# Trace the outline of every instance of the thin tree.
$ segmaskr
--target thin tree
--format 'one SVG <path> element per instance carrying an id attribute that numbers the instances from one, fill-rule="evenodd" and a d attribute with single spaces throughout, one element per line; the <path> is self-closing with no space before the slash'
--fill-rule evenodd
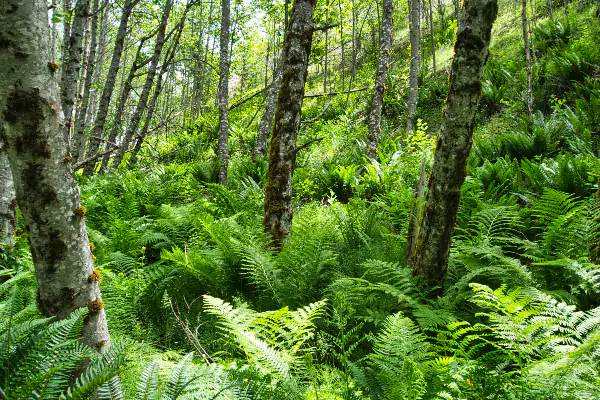
<path id="1" fill-rule="evenodd" d="M 12 176 L 7 156 L 4 154 L 2 146 L 0 149 L 0 244 L 4 243 L 9 245 L 13 245 L 16 228 L 17 216 L 17 211 L 16 198 Z M 3 129 L 0 125 L 0 131 Z"/>
<path id="2" fill-rule="evenodd" d="M 451 70 L 449 90 L 442 118 L 442 122 L 429 181 L 424 211 L 420 225 L 414 258 L 413 272 L 417 275 L 422 275 L 433 285 L 440 285 L 446 272 L 451 240 L 453 234 L 461 193 L 461 187 L 466 177 L 466 164 L 472 144 L 472 135 L 475 125 L 476 113 L 481 91 L 484 68 L 489 54 L 489 45 L 492 26 L 498 11 L 497 0 L 464 0 L 459 19 L 459 25 Z"/>
<path id="3" fill-rule="evenodd" d="M 368 130 L 366 154 L 369 159 L 374 160 L 378 160 L 378 146 L 381 129 L 381 117 L 386 86 L 387 76 L 389 68 L 389 61 L 392 44 L 393 0 L 383 0 L 383 13 L 381 27 L 382 27 L 378 65 L 376 73 L 375 85 L 368 122 Z"/>
<path id="4" fill-rule="evenodd" d="M 522 0 L 522 28 L 524 47 L 526 65 L 527 83 L 527 112 L 528 120 L 531 121 L 533 112 L 533 101 L 532 78 L 532 71 L 531 52 L 529 44 L 528 22 L 527 17 L 527 0 Z"/>
<path id="5" fill-rule="evenodd" d="M 432 59 L 433 72 L 434 78 L 437 74 L 436 57 L 435 34 L 433 18 L 433 14 L 432 1 L 434 0 L 429 0 L 428 4 L 429 8 L 428 11 L 429 26 L 431 43 Z"/>
<path id="6" fill-rule="evenodd" d="M 117 168 L 120 164 L 131 143 L 132 139 L 137 133 L 143 112 L 146 110 L 150 93 L 154 82 L 154 78 L 158 70 L 158 65 L 165 42 L 165 34 L 169 16 L 173 5 L 173 0 L 166 0 L 158 30 L 157 36 L 152 56 L 150 60 L 146 77 L 139 100 L 132 117 L 127 127 L 120 147 L 117 151 L 113 161 L 112 168 Z"/>
<path id="7" fill-rule="evenodd" d="M 265 104 L 254 146 L 252 155 L 252 159 L 255 160 L 261 158 L 265 158 L 267 151 L 269 135 L 271 133 L 276 106 L 278 93 L 282 75 L 281 65 L 277 65 L 274 71 L 273 80 L 267 90 Z"/>
<path id="8" fill-rule="evenodd" d="M 84 173 L 87 175 L 93 174 L 95 167 L 95 162 L 98 151 L 102 142 L 101 140 L 108 115 L 108 111 L 120 66 L 120 62 L 123 50 L 129 19 L 134 7 L 141 0 L 125 0 L 113 51 L 111 62 L 108 70 L 106 79 L 94 121 L 94 127 L 90 141 L 87 156 L 92 161 L 88 162 L 84 169 Z"/>
<path id="9" fill-rule="evenodd" d="M 418 100 L 418 90 L 419 60 L 420 30 L 420 0 L 410 0 L 410 12 L 409 16 L 410 28 L 410 42 L 411 54 L 409 72 L 409 92 L 407 106 L 407 114 L 406 135 L 410 134 L 414 129 L 416 125 L 416 112 Z"/>
<path id="10" fill-rule="evenodd" d="M 229 81 L 229 42 L 230 20 L 230 0 L 222 0 L 221 30 L 220 33 L 220 50 L 219 73 L 218 97 L 219 119 L 219 127 L 217 155 L 219 160 L 218 182 L 225 186 L 227 182 L 227 175 L 229 154 L 228 147 L 228 140 L 229 120 L 228 116 L 229 100 L 229 93 L 228 89 Z"/>
<path id="11" fill-rule="evenodd" d="M 292 180 L 294 172 L 297 151 L 296 140 L 301 118 L 301 109 L 304 95 L 308 64 L 314 28 L 314 13 L 316 5 L 316 0 L 294 0 L 288 27 L 285 34 L 283 48 L 283 76 L 278 95 L 274 126 L 270 145 L 269 162 L 265 192 L 263 225 L 275 248 L 280 249 L 291 228 L 293 214 L 292 197 Z"/>
<path id="12" fill-rule="evenodd" d="M 70 143 L 72 126 L 73 126 L 73 112 L 75 103 L 77 84 L 79 77 L 82 64 L 83 44 L 83 37 L 90 15 L 91 0 L 77 0 L 75 7 L 75 13 L 68 41 L 68 48 L 65 53 L 68 58 L 63 60 L 63 71 L 60 84 L 61 92 L 61 104 L 64 115 L 64 135 L 68 144 Z"/>
<path id="13" fill-rule="evenodd" d="M 3 44 L 0 49 L 0 141 L 5 146 L 14 182 L 16 196 L 22 215 L 32 255 L 38 286 L 38 305 L 43 315 L 63 318 L 78 308 L 87 307 L 89 315 L 84 319 L 83 342 L 101 351 L 109 345 L 110 339 L 98 281 L 99 274 L 94 268 L 85 222 L 85 209 L 81 206 L 79 190 L 72 169 L 60 123 L 60 100 L 55 65 L 47 62 L 51 59 L 50 38 L 47 11 L 47 0 L 4 0 L 0 9 L 0 35 Z"/>

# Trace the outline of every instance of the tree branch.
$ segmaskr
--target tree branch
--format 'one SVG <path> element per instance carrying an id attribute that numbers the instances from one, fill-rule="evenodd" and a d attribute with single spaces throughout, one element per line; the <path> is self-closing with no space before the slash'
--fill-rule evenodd
<path id="1" fill-rule="evenodd" d="M 320 117 L 322 117 L 327 110 L 331 105 L 333 101 L 331 98 L 329 102 L 322 111 L 315 117 L 308 120 L 302 121 L 300 122 L 304 124 L 316 122 Z"/>
<path id="2" fill-rule="evenodd" d="M 338 24 L 331 24 L 329 25 L 322 26 L 318 27 L 314 27 L 312 32 L 321 31 L 327 30 L 332 28 L 337 27 L 340 25 Z"/>
<path id="3" fill-rule="evenodd" d="M 346 91 L 334 92 L 327 93 L 313 94 L 309 94 L 304 96 L 304 98 L 313 98 L 325 96 L 335 96 L 335 95 L 351 93 L 363 91 L 371 89 L 371 87 L 362 87 L 364 88 L 359 88 Z"/>
<path id="4" fill-rule="evenodd" d="M 296 147 L 293 151 L 293 153 L 296 153 L 305 148 L 316 142 L 322 141 L 325 138 L 318 138 L 310 140 L 309 141 L 300 146 Z"/>
<path id="5" fill-rule="evenodd" d="M 95 161 L 100 158 L 111 153 L 120 148 L 120 146 L 112 144 L 115 146 L 111 149 L 95 155 L 85 160 L 83 160 L 75 164 L 74 165 L 74 171 L 76 171 L 90 163 Z"/>

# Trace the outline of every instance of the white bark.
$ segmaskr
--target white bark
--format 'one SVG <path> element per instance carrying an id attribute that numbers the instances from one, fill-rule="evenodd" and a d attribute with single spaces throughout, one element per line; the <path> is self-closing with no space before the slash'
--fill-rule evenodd
<path id="1" fill-rule="evenodd" d="M 12 175 L 8 159 L 0 146 L 0 244 L 4 243 L 9 245 L 13 245 L 16 226 L 16 207 L 16 199 Z"/>
<path id="2" fill-rule="evenodd" d="M 383 0 L 383 6 L 382 27 L 378 66 L 376 73 L 375 85 L 368 122 L 368 130 L 366 154 L 369 159 L 374 160 L 378 160 L 378 146 L 381 129 L 381 116 L 383 108 L 383 102 L 386 89 L 387 73 L 388 75 L 390 54 L 392 47 L 392 36 L 393 0 Z"/>
<path id="3" fill-rule="evenodd" d="M 229 122 L 228 118 L 229 96 L 228 86 L 229 84 L 229 42 L 230 20 L 230 0 L 222 0 L 222 10 L 220 40 L 220 58 L 219 67 L 220 71 L 219 78 L 218 101 L 219 111 L 219 130 L 217 155 L 219 159 L 219 167 L 218 180 L 221 185 L 225 186 L 227 183 L 227 175 L 229 154 L 228 147 L 228 136 Z"/>
<path id="4" fill-rule="evenodd" d="M 85 210 L 81 207 L 79 190 L 72 170 L 59 120 L 60 102 L 55 69 L 48 62 L 51 58 L 46 0 L 3 0 L 0 10 L 0 91 L 0 141 L 5 147 L 14 180 L 17 201 L 22 212 L 25 228 L 30 244 L 38 285 L 38 305 L 44 315 L 62 318 L 79 307 L 88 307 L 89 314 L 84 321 L 83 342 L 101 351 L 110 341 L 100 291 L 93 264 L 84 218 Z"/>
<path id="5" fill-rule="evenodd" d="M 420 31 L 420 0 L 411 0 L 410 17 L 410 41 L 411 53 L 409 73 L 409 93 L 407 105 L 407 117 L 406 134 L 408 135 L 415 129 L 416 123 L 416 112 L 418 100 L 418 85 L 419 65 Z"/>

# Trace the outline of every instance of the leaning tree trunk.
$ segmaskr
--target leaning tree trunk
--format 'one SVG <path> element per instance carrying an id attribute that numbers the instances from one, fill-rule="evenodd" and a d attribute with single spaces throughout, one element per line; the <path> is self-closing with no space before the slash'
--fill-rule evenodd
<path id="1" fill-rule="evenodd" d="M 55 69 L 50 63 L 50 35 L 47 17 L 47 0 L 4 0 L 0 9 L 0 36 L 4 45 L 0 48 L 0 141 L 4 143 L 14 180 L 16 195 L 29 241 L 38 284 L 38 305 L 43 315 L 63 318 L 78 308 L 87 307 L 88 315 L 84 320 L 83 342 L 101 351 L 110 341 L 98 280 L 99 274 L 94 268 L 85 223 L 85 208 L 81 207 L 80 196 L 60 124 L 60 100 Z"/>
<path id="2" fill-rule="evenodd" d="M 420 0 L 411 0 L 410 18 L 410 41 L 411 53 L 409 73 L 409 92 L 407 106 L 407 115 L 406 134 L 408 135 L 415 129 L 416 123 L 416 112 L 418 100 L 418 86 L 419 64 L 420 32 Z"/>
<path id="3" fill-rule="evenodd" d="M 83 51 L 83 39 L 84 33 L 90 14 L 91 0 L 77 0 L 75 7 L 75 13 L 68 43 L 68 48 L 66 52 L 68 58 L 63 60 L 63 72 L 61 76 L 61 104 L 64 115 L 63 127 L 65 139 L 68 147 L 71 139 L 71 131 L 73 123 L 73 110 L 75 101 L 77 85 L 82 64 L 81 60 Z"/>
<path id="4" fill-rule="evenodd" d="M 281 249 L 285 238 L 291 229 L 293 212 L 292 199 L 292 182 L 297 151 L 296 144 L 297 135 L 300 124 L 301 110 L 308 71 L 307 70 L 314 28 L 314 13 L 316 5 L 316 0 L 295 0 L 293 6 L 290 20 L 285 35 L 283 47 L 283 75 L 278 95 L 274 126 L 270 145 L 269 162 L 265 192 L 263 225 L 275 248 Z"/>
<path id="5" fill-rule="evenodd" d="M 82 100 L 80 106 L 77 111 L 75 122 L 75 128 L 73 134 L 71 146 L 71 154 L 73 158 L 73 162 L 77 163 L 83 156 L 85 144 L 85 122 L 90 100 L 90 94 L 92 86 L 92 78 L 94 74 L 96 58 L 97 34 L 99 6 L 99 0 L 94 0 L 90 37 L 90 44 L 85 77 Z"/>
<path id="6" fill-rule="evenodd" d="M 135 146 L 131 152 L 131 156 L 129 160 L 129 165 L 134 166 L 137 162 L 137 157 L 140 150 L 150 129 L 150 124 L 154 116 L 158 100 L 163 88 L 164 77 L 173 61 L 175 55 L 177 51 L 180 41 L 185 22 L 185 14 L 180 22 L 176 35 L 171 45 L 168 49 L 159 72 L 154 92 L 149 104 L 142 131 L 136 139 Z"/>
<path id="7" fill-rule="evenodd" d="M 267 92 L 265 104 L 254 146 L 252 155 L 252 159 L 254 160 L 265 157 L 267 153 L 268 141 L 272 128 L 275 112 L 278 93 L 282 75 L 281 63 L 275 67 L 273 80 L 270 86 L 267 90 Z"/>
<path id="8" fill-rule="evenodd" d="M 423 218 L 420 225 L 414 259 L 413 274 L 424 276 L 432 285 L 440 285 L 445 275 L 452 236 L 461 194 L 461 188 L 466 175 L 466 163 L 470 152 L 478 102 L 480 97 L 484 69 L 489 53 L 489 45 L 492 26 L 497 14 L 497 0 L 464 0 L 460 15 L 453 61 L 451 67 L 450 84 L 429 182 Z"/>
<path id="9" fill-rule="evenodd" d="M 16 229 L 17 215 L 17 210 L 15 193 L 12 174 L 7 156 L 3 152 L 4 150 L 0 146 L 0 244 L 4 243 L 10 245 L 14 244 L 14 237 Z M 0 132 L 2 131 L 2 127 L 0 125 Z"/>
<path id="10" fill-rule="evenodd" d="M 533 101 L 532 78 L 532 72 L 531 53 L 529 43 L 528 25 L 527 16 L 527 0 L 522 0 L 522 29 L 524 46 L 526 66 L 527 82 L 527 112 L 528 120 L 531 121 L 533 112 Z"/>
<path id="11" fill-rule="evenodd" d="M 383 0 L 382 30 L 379 57 L 378 66 L 376 74 L 375 85 L 371 108 L 368 121 L 368 132 L 366 154 L 369 159 L 374 160 L 378 160 L 378 146 L 381 129 L 381 118 L 388 71 L 390 54 L 392 47 L 392 38 L 393 0 Z"/>
<path id="12" fill-rule="evenodd" d="M 123 117 L 127 103 L 132 90 L 133 90 L 133 82 L 139 69 L 145 66 L 148 62 L 137 63 L 140 58 L 140 54 L 144 47 L 145 42 L 151 37 L 147 36 L 140 39 L 137 51 L 134 57 L 133 62 L 126 79 L 121 85 L 121 91 L 114 115 L 112 128 L 107 140 L 105 148 L 105 153 L 102 159 L 101 164 L 100 171 L 104 170 L 107 167 L 110 160 L 111 153 L 108 151 L 116 147 L 116 140 L 120 133 L 123 123 Z"/>
<path id="13" fill-rule="evenodd" d="M 432 60 L 433 72 L 434 78 L 437 74 L 436 57 L 435 35 L 435 31 L 433 19 L 433 14 L 432 1 L 434 0 L 429 0 L 429 11 L 428 15 L 429 21 L 430 36 L 431 40 Z"/>
<path id="14" fill-rule="evenodd" d="M 228 100 L 229 62 L 229 53 L 230 7 L 230 0 L 222 0 L 222 11 L 220 41 L 220 59 L 219 66 L 220 72 L 219 77 L 218 96 L 219 118 L 219 129 L 217 154 L 219 161 L 218 183 L 225 186 L 227 182 L 227 174 L 229 154 L 228 149 L 228 131 L 229 127 L 228 112 Z"/>
<path id="15" fill-rule="evenodd" d="M 99 150 L 104 128 L 108 114 L 108 110 L 116 82 L 118 72 L 129 20 L 133 9 L 139 0 L 125 0 L 122 13 L 119 27 L 116 38 L 112 57 L 104 87 L 97 111 L 92 134 L 89 145 L 88 153 L 87 157 L 94 160 L 85 165 L 84 172 L 87 176 L 91 174 L 95 171 L 95 158 Z"/>
<path id="16" fill-rule="evenodd" d="M 127 127 L 121 146 L 118 150 L 113 161 L 112 168 L 115 169 L 119 166 L 124 156 L 127 151 L 132 139 L 136 133 L 143 113 L 146 109 L 149 96 L 157 70 L 165 40 L 165 33 L 168 20 L 171 10 L 173 4 L 173 0 L 167 0 L 165 6 L 160 23 L 152 57 L 151 58 L 141 95 L 131 120 Z"/>

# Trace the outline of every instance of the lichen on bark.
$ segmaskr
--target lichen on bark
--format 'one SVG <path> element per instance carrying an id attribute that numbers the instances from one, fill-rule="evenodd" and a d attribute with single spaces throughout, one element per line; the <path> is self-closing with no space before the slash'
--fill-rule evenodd
<path id="1" fill-rule="evenodd" d="M 414 259 L 413 272 L 417 275 L 422 275 L 433 285 L 441 285 L 446 272 L 451 240 L 454 229 L 461 193 L 461 188 L 466 176 L 466 164 L 472 144 L 472 138 L 484 69 L 489 53 L 489 45 L 492 26 L 497 14 L 497 0 L 465 0 L 460 15 L 454 57 L 451 68 L 450 85 L 442 118 L 442 122 L 429 181 L 425 207 L 418 235 Z"/>

